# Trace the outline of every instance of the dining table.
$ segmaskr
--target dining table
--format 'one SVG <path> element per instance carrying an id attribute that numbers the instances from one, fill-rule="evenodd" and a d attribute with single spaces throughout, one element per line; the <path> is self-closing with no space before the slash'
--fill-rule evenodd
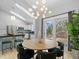
<path id="1" fill-rule="evenodd" d="M 31 49 L 37 52 L 34 53 L 37 54 L 43 51 L 44 50 L 46 50 L 57 47 L 57 42 L 55 40 L 51 40 L 39 39 L 31 39 L 27 40 L 25 39 L 22 44 L 24 48 L 29 49 Z M 41 56 L 38 57 L 41 59 Z M 34 58 L 33 57 L 33 59 L 34 59 Z"/>
<path id="2" fill-rule="evenodd" d="M 32 39 L 28 40 L 25 39 L 22 44 L 24 48 L 26 48 L 34 50 L 45 50 L 50 49 L 56 47 L 57 47 L 57 42 L 55 40 L 51 39 L 46 39 L 48 40 L 42 39 L 40 40 L 36 39 Z"/>

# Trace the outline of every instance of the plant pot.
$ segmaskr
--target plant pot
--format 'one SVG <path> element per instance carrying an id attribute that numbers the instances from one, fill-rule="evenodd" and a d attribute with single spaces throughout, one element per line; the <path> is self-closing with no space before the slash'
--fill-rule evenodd
<path id="1" fill-rule="evenodd" d="M 79 50 L 73 49 L 72 50 L 72 59 L 79 59 Z"/>

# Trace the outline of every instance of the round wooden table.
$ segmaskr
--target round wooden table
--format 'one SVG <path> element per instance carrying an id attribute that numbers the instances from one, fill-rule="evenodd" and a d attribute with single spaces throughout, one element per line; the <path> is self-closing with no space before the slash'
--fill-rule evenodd
<path id="1" fill-rule="evenodd" d="M 52 48 L 57 47 L 57 45 L 55 41 L 53 40 L 41 40 L 41 41 L 33 39 L 34 40 L 24 40 L 22 44 L 24 48 L 26 48 L 36 50 L 46 50 Z"/>

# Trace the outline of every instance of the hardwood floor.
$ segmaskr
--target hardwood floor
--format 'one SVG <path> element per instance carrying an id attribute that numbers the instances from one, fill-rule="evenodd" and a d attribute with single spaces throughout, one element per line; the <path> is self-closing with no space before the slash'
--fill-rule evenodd
<path id="1" fill-rule="evenodd" d="M 0 59 L 17 59 L 17 54 L 16 50 L 10 50 L 12 51 L 4 52 L 3 56 L 1 53 L 0 55 Z"/>
<path id="2" fill-rule="evenodd" d="M 2 55 L 1 53 L 0 55 L 0 59 L 17 59 L 17 53 L 15 49 L 14 50 L 6 52 Z M 65 54 L 64 57 L 64 59 L 72 59 L 71 52 L 67 52 L 67 51 L 63 54 Z M 61 59 L 61 58 L 60 57 L 60 59 Z"/>
<path id="3" fill-rule="evenodd" d="M 71 52 L 65 52 L 64 57 L 64 59 L 72 59 L 72 57 Z"/>

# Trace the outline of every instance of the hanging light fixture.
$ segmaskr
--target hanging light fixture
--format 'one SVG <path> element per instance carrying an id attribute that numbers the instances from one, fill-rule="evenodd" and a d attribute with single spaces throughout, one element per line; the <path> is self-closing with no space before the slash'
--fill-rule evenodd
<path id="1" fill-rule="evenodd" d="M 53 12 L 48 10 L 48 8 L 46 6 L 47 1 L 46 0 L 36 1 L 34 5 L 32 5 L 32 8 L 29 8 L 29 12 L 31 12 L 32 16 L 36 19 L 39 18 L 39 16 L 41 16 L 42 15 L 43 18 L 45 18 L 46 17 L 46 15 L 48 12 L 50 14 Z M 33 12 L 33 9 L 36 10 Z M 34 8 L 32 9 L 32 8 Z"/>

